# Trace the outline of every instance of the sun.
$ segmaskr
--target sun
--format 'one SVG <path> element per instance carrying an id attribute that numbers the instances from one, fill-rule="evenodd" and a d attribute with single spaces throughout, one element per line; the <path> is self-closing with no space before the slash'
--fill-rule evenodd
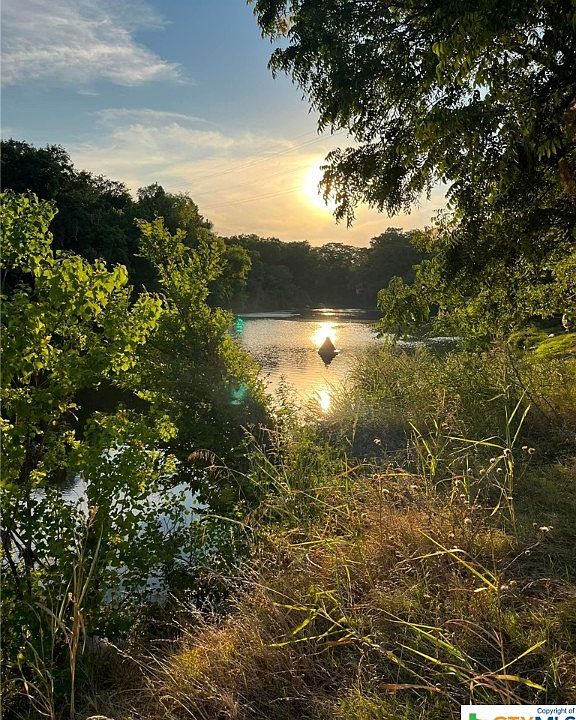
<path id="1" fill-rule="evenodd" d="M 323 176 L 323 172 L 320 167 L 324 160 L 320 160 L 313 163 L 305 172 L 303 180 L 302 191 L 307 201 L 317 209 L 322 209 L 331 213 L 335 210 L 335 203 L 330 199 L 327 204 L 319 188 L 319 184 Z"/>

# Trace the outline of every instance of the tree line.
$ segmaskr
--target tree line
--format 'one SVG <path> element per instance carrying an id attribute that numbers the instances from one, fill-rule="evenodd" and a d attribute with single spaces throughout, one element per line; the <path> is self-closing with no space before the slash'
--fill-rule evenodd
<path id="1" fill-rule="evenodd" d="M 141 187 L 134 199 L 124 184 L 102 176 L 75 169 L 66 151 L 57 145 L 39 149 L 22 141 L 8 140 L 2 142 L 2 186 L 18 193 L 32 192 L 42 199 L 55 201 L 58 211 L 50 225 L 55 250 L 72 251 L 91 261 L 100 258 L 112 264 L 124 264 L 134 288 L 158 289 L 157 270 L 139 250 L 139 232 L 136 220 L 152 221 L 161 216 L 168 232 L 183 231 L 185 244 L 192 248 L 197 248 L 201 238 L 208 232 L 220 247 L 224 265 L 222 274 L 210 287 L 210 304 L 242 311 L 286 310 L 318 305 L 375 309 L 378 291 L 397 275 L 409 284 L 414 276 L 413 266 L 426 257 L 426 253 L 416 249 L 413 243 L 415 233 L 392 227 L 371 240 L 369 247 L 360 248 L 340 243 L 330 243 L 315 248 L 306 241 L 285 242 L 273 237 L 262 238 L 254 234 L 219 237 L 214 233 L 212 223 L 201 214 L 197 205 L 187 194 L 167 192 L 159 183 Z"/>

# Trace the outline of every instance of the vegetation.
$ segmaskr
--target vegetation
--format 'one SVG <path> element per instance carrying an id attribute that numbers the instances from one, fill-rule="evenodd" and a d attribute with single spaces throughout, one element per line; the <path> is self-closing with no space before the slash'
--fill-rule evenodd
<path id="1" fill-rule="evenodd" d="M 485 351 L 463 350 L 442 355 L 423 350 L 408 354 L 392 343 L 361 359 L 328 418 L 303 420 L 285 404 L 271 426 L 244 434 L 240 424 L 264 421 L 255 369 L 227 334 L 232 316 L 206 302 L 223 266 L 222 246 L 207 227 L 197 234 L 195 248 L 186 243 L 186 231 L 169 232 L 161 219 L 140 222 L 142 253 L 154 269 L 162 296 L 130 291 L 126 269 L 52 250 L 48 228 L 55 209 L 48 203 L 9 192 L 3 196 L 4 258 L 4 453 L 2 533 L 4 574 L 3 605 L 3 704 L 14 717 L 87 718 L 96 712 L 120 718 L 263 718 L 315 718 L 454 717 L 460 702 L 569 702 L 576 694 L 573 617 L 576 592 L 573 547 L 576 364 L 567 345 L 547 351 L 543 341 L 533 354 L 517 347 L 532 341 L 529 333 Z M 85 483 L 86 507 L 71 503 L 62 480 L 67 476 Z M 89 400 L 107 386 L 114 389 L 114 404 L 97 411 Z M 158 606 L 150 605 L 150 591 L 172 595 Z"/>
<path id="2" fill-rule="evenodd" d="M 416 2 L 253 0 L 262 32 L 283 41 L 272 57 L 272 69 L 291 72 L 320 114 L 320 125 L 347 128 L 357 146 L 328 156 L 324 185 L 337 201 L 336 217 L 350 220 L 360 199 L 390 212 L 407 207 L 439 181 L 446 183 L 449 207 L 430 230 L 407 233 L 391 227 L 362 249 L 332 243 L 319 248 L 249 235 L 219 238 L 192 199 L 151 184 L 132 198 L 123 185 L 74 169 L 62 147 L 39 149 L 17 141 L 3 142 L 2 374 L 2 711 L 8 717 L 82 720 L 103 714 L 120 720 L 197 718 L 207 720 L 457 718 L 460 703 L 576 703 L 576 533 L 576 342 L 573 324 L 576 277 L 574 7 L 569 1 Z M 231 338 L 232 308 L 264 310 L 317 304 L 373 306 L 378 289 L 382 332 L 451 331 L 460 334 L 458 349 L 407 349 L 394 339 L 361 358 L 326 416 L 291 407 L 284 397 L 275 410 L 267 406 L 254 363 Z"/>
<path id="3" fill-rule="evenodd" d="M 265 448 L 252 450 L 249 475 L 261 492 L 260 504 L 242 520 L 245 534 L 252 539 L 251 556 L 223 614 L 182 608 L 177 616 L 178 638 L 152 656 L 142 648 L 123 656 L 124 675 L 119 683 L 106 674 L 92 691 L 90 708 L 120 718 L 163 718 L 312 719 L 457 718 L 460 703 L 572 703 L 576 695 L 574 616 L 576 608 L 576 572 L 572 515 L 576 506 L 574 479 L 574 397 L 565 397 L 565 387 L 575 388 L 575 361 L 559 363 L 549 375 L 522 354 L 511 359 L 507 351 L 448 355 L 445 364 L 427 353 L 405 355 L 390 347 L 361 360 L 345 396 L 325 424 L 284 421 Z M 360 448 L 350 429 L 360 427 L 368 416 L 378 432 Z M 532 392 L 548 410 L 554 408 L 554 422 L 526 397 L 528 376 Z M 404 377 L 419 378 L 418 390 L 402 386 Z M 517 361 L 524 365 L 519 378 L 512 372 Z M 362 408 L 363 416 L 351 417 L 351 407 Z M 113 650 L 108 650 L 107 662 L 120 660 Z M 404 422 L 403 444 L 398 443 L 400 421 Z M 380 374 L 371 388 L 366 385 L 377 369 Z M 551 430 L 561 442 L 549 444 Z"/>
<path id="4" fill-rule="evenodd" d="M 329 154 L 323 184 L 337 203 L 336 217 L 352 220 L 355 205 L 361 200 L 390 213 L 409 208 L 438 182 L 446 184 L 449 210 L 421 240 L 422 248 L 433 253 L 433 258 L 421 265 L 413 287 L 397 283 L 381 297 L 383 328 L 404 332 L 434 317 L 468 335 L 504 335 L 533 318 L 556 318 L 574 311 L 576 196 L 576 86 L 572 70 L 576 54 L 575 13 L 571 0 L 515 2 L 406 2 L 392 3 L 344 1 L 318 4 L 312 0 L 254 0 L 255 13 L 264 34 L 283 41 L 270 60 L 273 72 L 286 71 L 300 85 L 319 114 L 319 127 L 347 128 L 357 146 Z"/>
<path id="5" fill-rule="evenodd" d="M 189 581 L 183 588 L 198 588 L 192 578 L 212 554 L 233 560 L 233 538 L 219 526 L 235 514 L 238 497 L 221 481 L 216 499 L 221 522 L 201 520 L 197 510 L 202 499 L 205 514 L 210 511 L 210 485 L 200 464 L 192 471 L 186 459 L 197 442 L 203 450 L 218 433 L 220 455 L 233 454 L 241 441 L 240 423 L 250 423 L 251 406 L 258 408 L 259 392 L 252 363 L 228 337 L 231 316 L 206 304 L 208 283 L 219 275 L 221 257 L 207 237 L 193 254 L 181 243 L 182 235 L 170 236 L 159 220 L 140 224 L 144 236 L 142 250 L 158 269 L 163 297 L 141 293 L 133 300 L 124 266 L 109 270 L 102 261 L 89 262 L 73 254 L 53 251 L 48 227 L 56 210 L 50 203 L 10 192 L 2 195 L 3 235 L 2 273 L 10 292 L 2 297 L 3 348 L 2 397 L 3 465 L 2 469 L 3 657 L 6 704 L 14 687 L 23 689 L 35 711 L 55 718 L 64 702 L 73 718 L 77 664 L 87 638 L 102 636 L 113 640 L 127 635 L 152 587 L 156 593 L 175 588 L 172 579 L 187 569 Z M 67 491 L 66 480 L 81 485 L 85 501 L 76 504 Z M 241 384 L 245 395 L 231 409 L 228 392 Z M 97 412 L 99 393 L 107 389 L 105 407 Z"/>
<path id="6" fill-rule="evenodd" d="M 249 253 L 250 265 L 245 287 L 234 297 L 233 306 L 240 310 L 281 310 L 314 306 L 375 308 L 378 291 L 395 276 L 401 276 L 407 283 L 414 279 L 413 267 L 425 256 L 413 246 L 413 233 L 389 227 L 385 232 L 371 240 L 369 248 L 359 248 L 338 243 L 329 243 L 317 248 L 312 247 L 306 242 L 282 242 L 275 238 L 260 238 L 254 235 L 234 236 L 226 239 L 228 246 L 243 248 Z"/>

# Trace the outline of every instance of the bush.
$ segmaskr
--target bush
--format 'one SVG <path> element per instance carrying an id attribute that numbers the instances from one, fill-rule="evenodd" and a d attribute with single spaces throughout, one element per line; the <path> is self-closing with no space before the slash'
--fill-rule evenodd
<path id="1" fill-rule="evenodd" d="M 508 430 L 507 420 L 516 407 L 516 420 L 527 412 L 517 439 L 520 444 L 537 445 L 540 452 L 547 455 L 572 451 L 576 443 L 576 360 L 570 357 L 543 358 L 539 355 L 518 351 L 506 345 L 496 346 L 486 352 L 460 350 L 439 354 L 424 348 L 408 353 L 393 345 L 385 345 L 363 355 L 358 361 L 344 390 L 334 404 L 335 410 L 328 423 L 332 436 L 346 441 L 356 455 L 372 456 L 384 450 L 395 451 L 405 448 L 407 440 L 417 431 L 423 435 L 447 435 L 480 439 L 492 438 L 505 444 Z"/>

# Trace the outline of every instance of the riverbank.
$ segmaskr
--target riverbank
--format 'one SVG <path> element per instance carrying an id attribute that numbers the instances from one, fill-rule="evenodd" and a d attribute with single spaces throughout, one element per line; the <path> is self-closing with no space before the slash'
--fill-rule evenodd
<path id="1" fill-rule="evenodd" d="M 573 522 L 576 509 L 576 364 L 574 359 L 546 359 L 498 348 L 486 354 L 455 353 L 439 358 L 424 351 L 409 355 L 382 349 L 365 355 L 325 421 L 295 422 L 287 410 L 264 448 L 252 445 L 248 475 L 260 501 L 240 521 L 251 551 L 234 577 L 217 577 L 227 600 L 195 609 L 177 602 L 173 621 L 165 624 L 152 642 L 137 639 L 120 652 L 107 648 L 87 694 L 83 718 L 97 711 L 113 718 L 192 718 L 376 720 L 391 717 L 443 719 L 459 717 L 459 703 L 567 703 L 576 700 L 576 535 Z"/>

